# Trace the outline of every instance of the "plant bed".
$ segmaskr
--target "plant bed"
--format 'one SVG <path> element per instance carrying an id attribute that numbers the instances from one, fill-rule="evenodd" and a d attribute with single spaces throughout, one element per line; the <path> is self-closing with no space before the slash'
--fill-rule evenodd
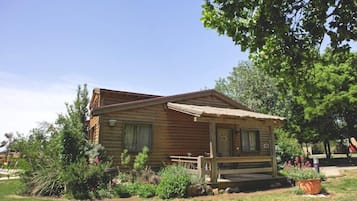
<path id="1" fill-rule="evenodd" d="M 321 180 L 326 178 L 323 174 L 316 171 L 312 168 L 311 167 L 311 163 L 308 161 L 304 162 L 304 158 L 300 157 L 296 157 L 294 162 L 289 161 L 284 165 L 284 169 L 280 172 L 289 179 L 295 181 L 295 185 L 305 192 L 305 194 L 313 194 L 311 195 L 319 194 L 321 191 Z"/>

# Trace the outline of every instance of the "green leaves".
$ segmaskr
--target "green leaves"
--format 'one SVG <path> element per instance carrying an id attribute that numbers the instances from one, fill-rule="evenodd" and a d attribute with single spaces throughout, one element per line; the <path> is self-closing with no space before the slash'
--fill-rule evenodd
<path id="1" fill-rule="evenodd" d="M 264 72 L 253 65 L 244 61 L 234 68 L 230 75 L 225 78 L 220 78 L 216 82 L 215 89 L 225 94 L 231 98 L 235 100 L 244 104 L 253 110 L 259 112 L 273 114 L 282 114 L 285 103 L 279 100 L 279 93 L 276 81 L 270 77 Z"/>
<path id="2" fill-rule="evenodd" d="M 215 30 L 220 34 L 224 34 L 231 38 L 234 43 L 241 46 L 242 51 L 250 50 L 250 57 L 256 66 L 263 69 L 269 75 L 278 79 L 278 81 L 283 80 L 285 85 L 291 85 L 291 87 L 296 87 L 304 82 L 306 78 L 306 71 L 313 68 L 313 64 L 318 60 L 318 53 L 324 38 L 330 38 L 331 42 L 330 46 L 334 52 L 350 49 L 348 43 L 351 40 L 357 40 L 357 21 L 352 19 L 357 19 L 357 4 L 350 1 L 346 1 L 332 0 L 328 1 L 322 0 L 310 0 L 306 1 L 294 0 L 284 1 L 220 0 L 207 0 L 203 7 L 202 16 L 201 20 L 204 26 Z M 286 88 L 281 82 L 280 87 Z"/>

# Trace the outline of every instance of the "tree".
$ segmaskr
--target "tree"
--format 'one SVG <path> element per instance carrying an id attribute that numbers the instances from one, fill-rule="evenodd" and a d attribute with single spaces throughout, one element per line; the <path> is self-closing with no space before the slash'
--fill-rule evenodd
<path id="1" fill-rule="evenodd" d="M 233 99 L 244 104 L 251 109 L 255 111 L 263 113 L 276 114 L 282 114 L 284 105 L 279 99 L 279 92 L 275 80 L 269 76 L 267 74 L 250 63 L 246 62 L 241 62 L 238 66 L 233 68 L 233 70 L 230 75 L 225 78 L 219 78 L 216 82 L 215 89 L 223 93 Z"/>
<path id="2" fill-rule="evenodd" d="M 316 122 L 314 126 L 316 128 L 320 131 L 322 139 L 326 140 L 339 138 L 341 135 L 347 138 L 357 137 L 357 54 L 348 52 L 336 54 L 333 54 L 331 50 L 328 48 L 322 56 L 320 61 L 314 65 L 314 68 L 308 71 L 309 77 L 306 81 L 306 83 L 299 93 L 298 101 L 304 108 L 305 118 L 311 122 Z"/>
<path id="3" fill-rule="evenodd" d="M 290 0 L 286 1 L 274 0 L 265 1 L 249 0 L 207 0 L 203 7 L 202 20 L 205 27 L 214 29 L 220 34 L 224 34 L 232 38 L 235 43 L 240 45 L 242 50 L 249 50 L 254 63 L 265 70 L 270 75 L 280 78 L 278 81 L 285 84 L 281 87 L 286 87 L 288 84 L 296 86 L 305 78 L 306 69 L 312 68 L 314 63 L 318 57 L 318 50 L 325 38 L 331 41 L 330 47 L 336 52 L 350 48 L 348 42 L 357 40 L 357 5 L 356 1 L 348 0 Z"/>
<path id="4" fill-rule="evenodd" d="M 63 161 L 65 165 L 69 165 L 69 164 L 77 161 L 81 158 L 85 156 L 85 151 L 87 131 L 87 125 L 86 121 L 88 117 L 88 111 L 87 107 L 89 102 L 87 87 L 85 84 L 83 87 L 83 90 L 81 86 L 78 86 L 76 97 L 72 104 L 66 103 L 67 111 L 67 115 L 60 115 L 56 123 L 62 128 L 60 130 L 63 142 L 63 148 L 62 153 L 63 157 Z"/>

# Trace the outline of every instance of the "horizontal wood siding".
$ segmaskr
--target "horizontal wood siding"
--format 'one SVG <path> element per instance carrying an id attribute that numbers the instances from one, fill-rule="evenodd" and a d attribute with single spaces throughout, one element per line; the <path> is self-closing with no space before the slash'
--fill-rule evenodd
<path id="1" fill-rule="evenodd" d="M 269 156 L 270 154 L 270 150 L 271 146 L 275 146 L 270 144 L 271 142 L 269 131 L 269 126 L 268 122 L 250 119 L 248 120 L 242 120 L 240 124 L 236 126 L 236 135 L 234 138 L 234 145 L 233 143 L 234 153 L 238 156 L 250 156 L 254 155 L 254 156 L 258 155 Z M 240 135 L 242 130 L 251 130 L 258 130 L 260 135 L 260 151 L 258 152 L 242 152 L 241 143 L 241 139 Z M 264 144 L 269 144 L 269 148 L 264 148 Z M 239 147 L 239 150 L 237 150 L 237 147 Z"/>
<path id="2" fill-rule="evenodd" d="M 170 152 L 169 151 L 170 155 L 186 155 L 190 154 L 193 156 L 205 155 L 205 153 L 209 153 L 209 128 L 207 123 L 198 123 L 193 121 L 193 117 L 189 115 L 183 114 L 179 112 L 169 110 L 167 111 L 168 117 L 168 144 Z"/>
<path id="3" fill-rule="evenodd" d="M 120 165 L 120 156 L 124 147 L 123 141 L 124 123 L 147 123 L 152 125 L 152 146 L 149 155 L 149 165 L 152 167 L 159 167 L 169 162 L 169 155 L 186 155 L 190 152 L 193 156 L 204 155 L 209 152 L 209 128 L 208 123 L 195 122 L 192 116 L 171 110 L 167 109 L 165 104 L 160 104 L 156 105 L 116 112 L 107 113 L 100 115 L 100 142 L 106 149 L 109 154 L 113 156 L 114 165 Z M 233 135 L 233 149 L 240 145 L 240 138 L 236 132 L 242 128 L 259 128 L 260 134 L 261 152 L 252 154 L 259 155 L 269 155 L 269 149 L 265 150 L 263 148 L 264 143 L 270 143 L 268 126 L 262 121 L 246 120 L 242 120 L 239 125 L 227 125 L 236 129 Z M 180 103 L 215 106 L 218 107 L 233 107 L 228 104 L 212 96 L 197 98 L 184 101 L 180 101 Z M 116 120 L 116 126 L 109 126 L 109 120 Z M 234 154 L 244 156 L 239 150 L 233 151 Z"/>
<path id="4" fill-rule="evenodd" d="M 167 161 L 169 151 L 167 147 L 168 140 L 167 137 L 167 115 L 162 104 L 150 107 L 134 109 L 125 111 L 106 114 L 102 115 L 102 121 L 101 125 L 103 129 L 102 136 L 102 144 L 107 150 L 109 154 L 113 156 L 113 160 L 115 164 L 120 165 L 120 155 L 124 148 L 123 140 L 124 136 L 124 127 L 125 123 L 147 123 L 152 125 L 153 132 L 152 133 L 152 146 L 150 151 L 149 164 L 154 167 L 162 165 L 162 161 Z M 117 120 L 116 125 L 111 128 L 108 123 L 111 118 Z"/>
<path id="5" fill-rule="evenodd" d="M 91 133 L 92 131 L 94 132 L 90 134 L 93 135 L 94 144 L 95 143 L 99 143 L 99 134 L 100 130 L 99 119 L 101 117 L 97 116 L 92 116 L 90 119 L 89 123 L 90 131 Z"/>

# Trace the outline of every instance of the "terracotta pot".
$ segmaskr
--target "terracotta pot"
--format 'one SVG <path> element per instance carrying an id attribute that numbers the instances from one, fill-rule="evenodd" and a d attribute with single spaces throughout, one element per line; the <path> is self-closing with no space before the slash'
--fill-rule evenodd
<path id="1" fill-rule="evenodd" d="M 307 179 L 305 180 L 300 180 L 296 181 L 296 186 L 297 186 L 304 191 L 305 194 L 309 194 L 313 195 L 318 194 L 321 192 L 321 180 L 319 179 Z"/>

